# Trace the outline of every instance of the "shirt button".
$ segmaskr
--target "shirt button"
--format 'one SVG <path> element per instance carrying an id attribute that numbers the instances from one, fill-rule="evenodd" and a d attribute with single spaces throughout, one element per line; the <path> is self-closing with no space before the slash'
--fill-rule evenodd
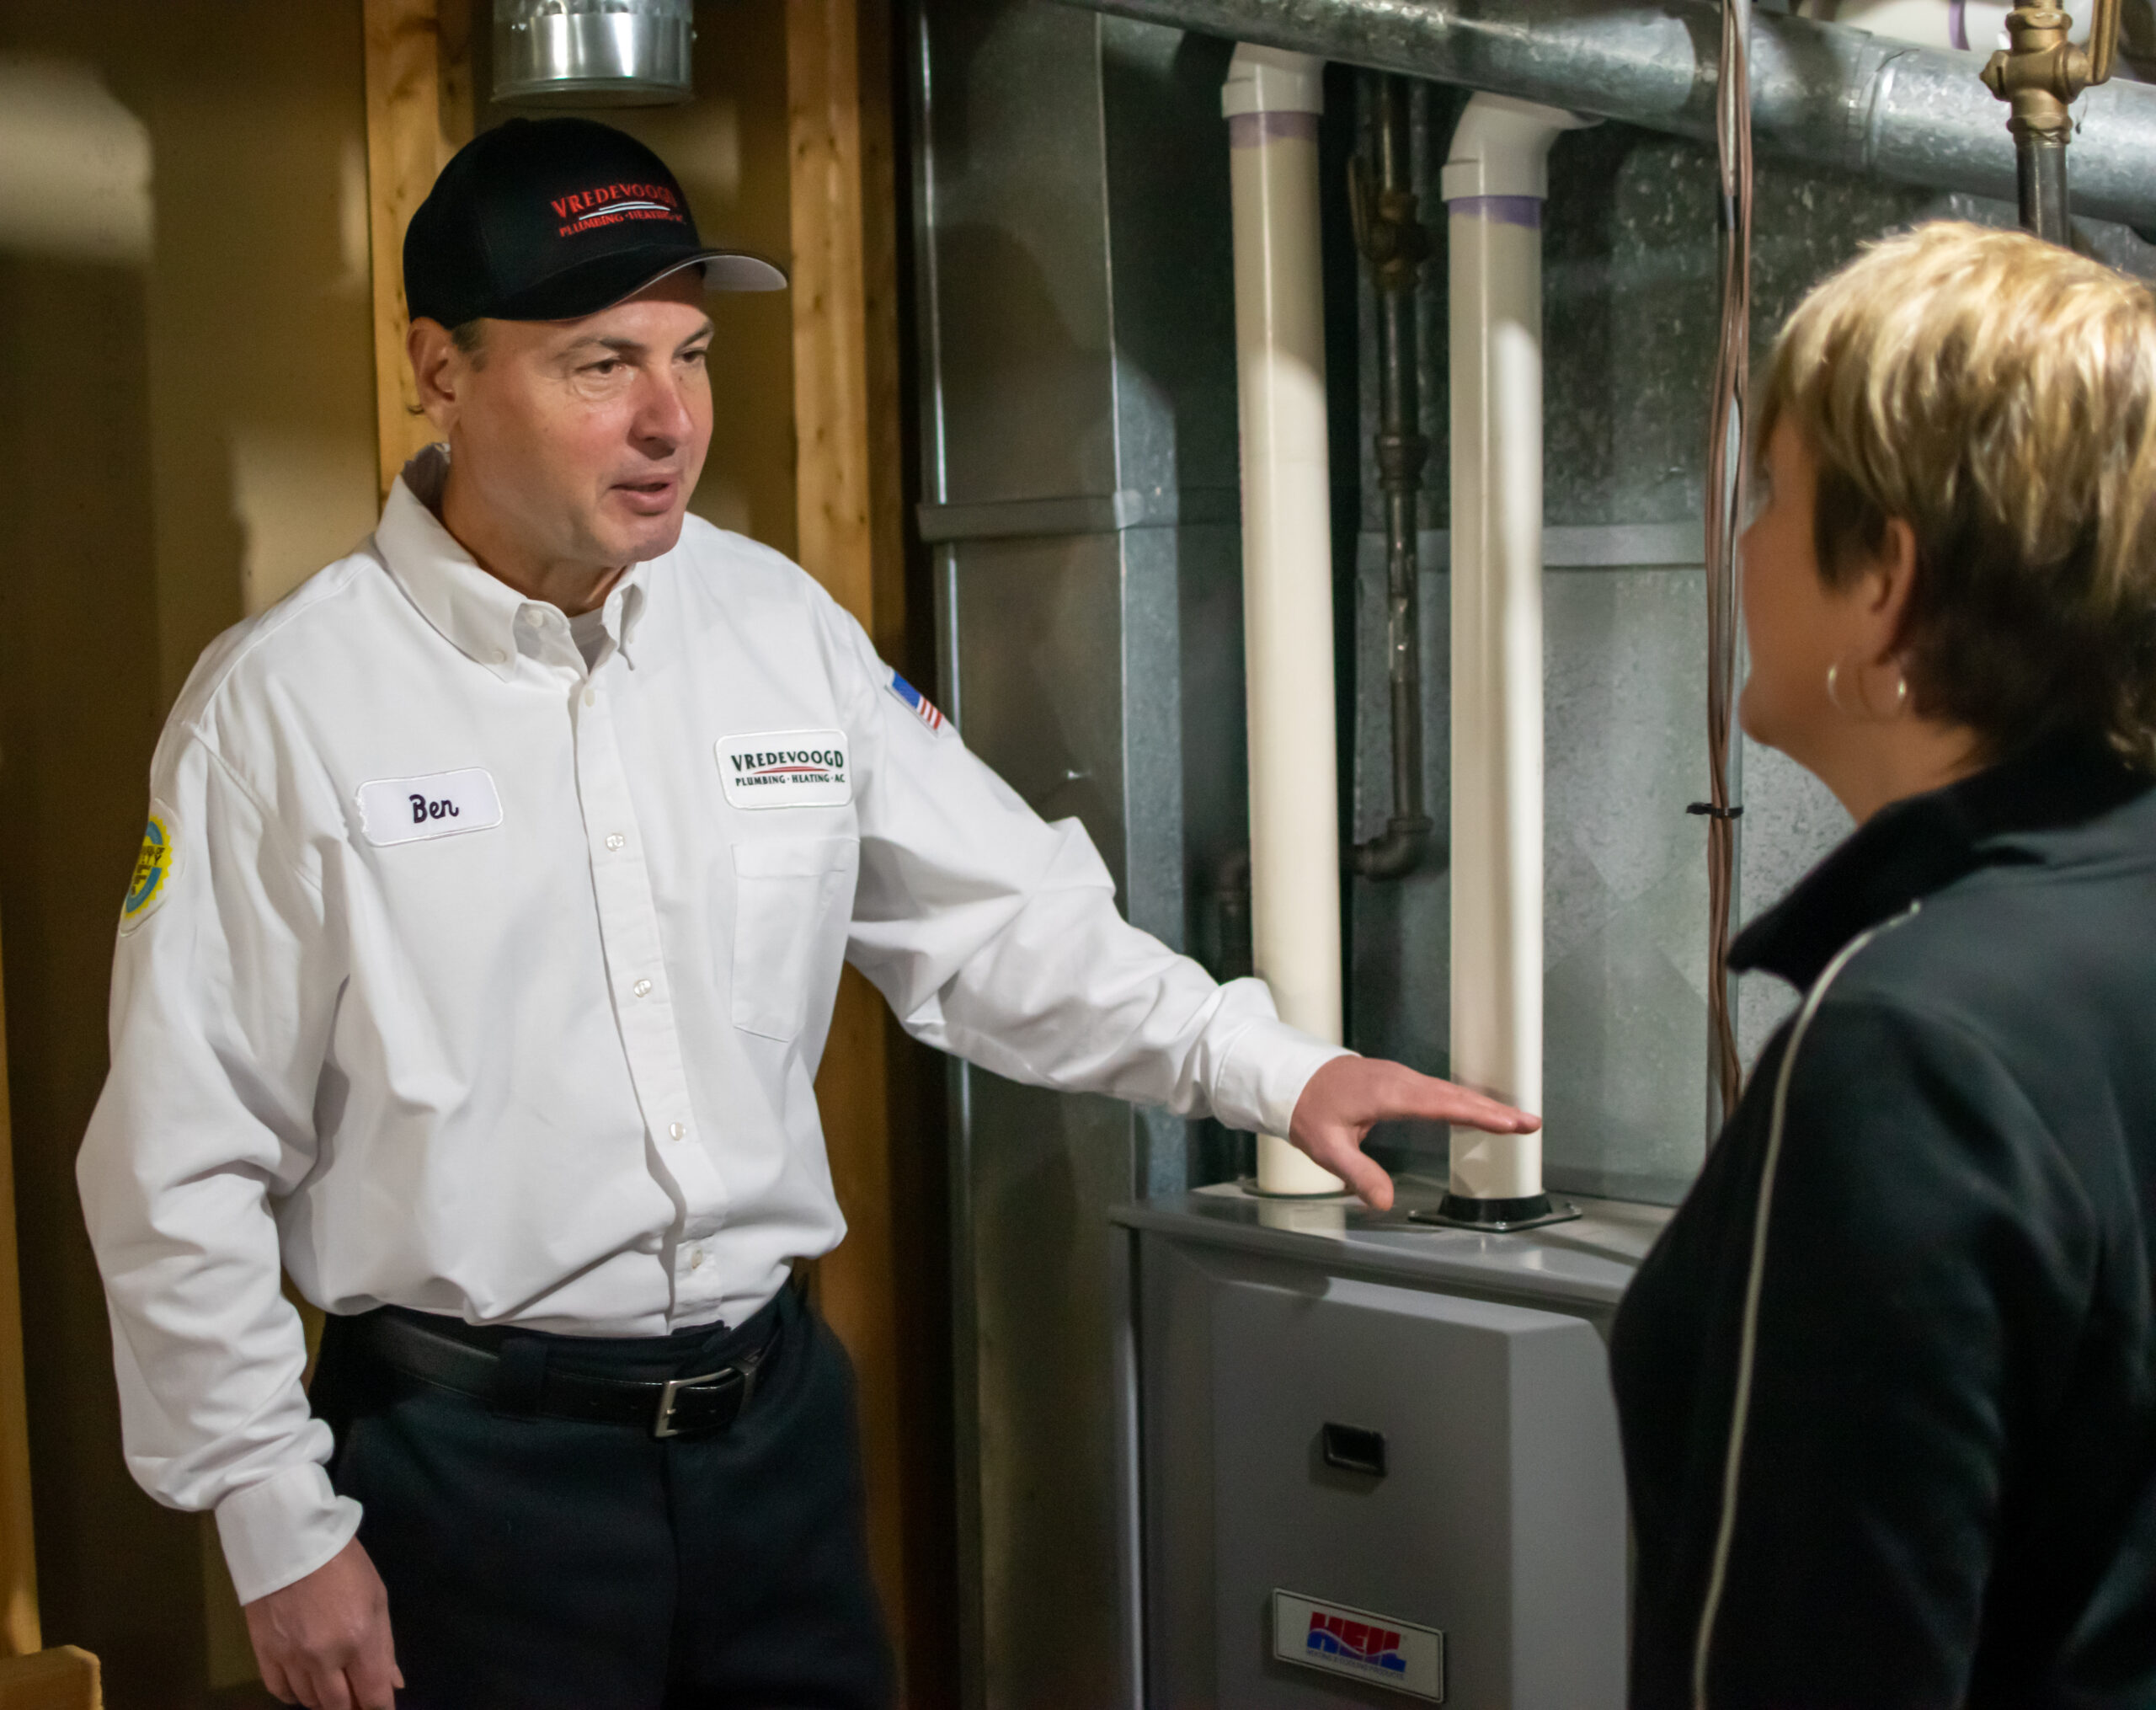
<path id="1" fill-rule="evenodd" d="M 615 833 L 607 835 L 605 840 L 606 847 L 610 851 L 618 851 L 624 847 L 626 839 L 622 834 Z"/>
<path id="2" fill-rule="evenodd" d="M 505 649 L 497 649 L 493 650 L 492 656 L 494 662 L 499 664 L 508 663 L 510 654 Z"/>
<path id="3" fill-rule="evenodd" d="M 704 1254 L 702 1248 L 693 1248 L 690 1253 L 690 1265 L 692 1269 L 699 1268 L 703 1261 Z"/>
<path id="4" fill-rule="evenodd" d="M 670 1125 L 669 1132 L 671 1138 L 678 1141 L 685 1137 L 686 1132 L 686 1125 L 677 1121 Z"/>
<path id="5" fill-rule="evenodd" d="M 528 606 L 522 610 L 520 616 L 522 623 L 528 628 L 536 629 L 541 627 L 543 622 L 543 615 L 537 607 Z"/>
<path id="6" fill-rule="evenodd" d="M 595 705 L 597 696 L 595 688 L 587 687 L 584 692 L 583 699 L 584 706 L 590 707 Z"/>
<path id="7" fill-rule="evenodd" d="M 640 998 L 648 995 L 652 988 L 652 982 L 648 979 L 638 979 L 632 986 L 633 996 Z M 679 1137 L 678 1131 L 675 1137 Z"/>

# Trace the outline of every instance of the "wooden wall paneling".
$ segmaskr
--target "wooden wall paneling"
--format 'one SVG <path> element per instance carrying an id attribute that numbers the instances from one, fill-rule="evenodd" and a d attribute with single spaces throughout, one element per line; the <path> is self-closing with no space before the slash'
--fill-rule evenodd
<path id="1" fill-rule="evenodd" d="M 442 166 L 472 133 L 473 113 L 470 46 L 473 0 L 362 0 L 366 40 L 365 72 L 380 490 L 385 498 L 406 460 L 432 441 L 432 428 L 417 409 L 417 395 L 403 349 L 408 321 L 402 279 L 402 247 L 405 228 Z"/>
<path id="2" fill-rule="evenodd" d="M 12 1134 L 4 1064 L 0 1064 L 0 1654 L 24 1657 L 40 1649 L 42 1643 L 36 1587 L 25 1383 L 12 1156 Z M 4 1018 L 0 1017 L 0 1037 L 4 1037 Z"/>
<path id="3" fill-rule="evenodd" d="M 889 24 L 886 0 L 787 0 L 798 558 L 865 628 L 885 658 L 905 657 L 905 604 Z M 950 1600 L 941 1587 L 935 1515 L 948 1453 L 908 1369 L 941 1336 L 942 1291 L 925 1285 L 894 1147 L 905 1143 L 907 1041 L 867 981 L 846 970 L 817 1090 L 835 1189 L 849 1227 L 846 1241 L 818 1266 L 819 1307 L 851 1352 L 857 1374 L 872 1563 L 898 1654 L 903 1703 L 936 1704 L 948 1696 L 941 1639 Z"/>

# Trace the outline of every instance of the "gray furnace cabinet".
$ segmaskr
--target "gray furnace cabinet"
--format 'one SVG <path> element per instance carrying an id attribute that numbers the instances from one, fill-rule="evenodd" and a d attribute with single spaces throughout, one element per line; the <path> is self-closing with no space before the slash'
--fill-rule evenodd
<path id="1" fill-rule="evenodd" d="M 1121 1364 L 1128 1671 L 1133 1697 L 1156 1710 L 1289 1710 L 1439 1702 L 1464 1710 L 1621 1710 L 1625 1697 L 1628 1520 L 1604 1336 L 1618 1298 L 1667 1214 L 1657 1209 L 1588 1200 L 1580 1221 L 1509 1237 L 1414 1226 L 1401 1213 L 1436 1196 L 1409 1182 L 1395 1213 L 1375 1218 L 1337 1203 L 1260 1202 L 1231 1186 L 1144 1202 L 1115 1213 L 1127 1320 Z"/>

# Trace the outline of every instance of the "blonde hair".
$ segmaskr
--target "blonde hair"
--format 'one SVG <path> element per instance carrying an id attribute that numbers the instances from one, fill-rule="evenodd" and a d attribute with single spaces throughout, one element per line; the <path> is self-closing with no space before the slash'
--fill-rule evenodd
<path id="1" fill-rule="evenodd" d="M 1918 564 L 1899 640 L 1916 709 L 1967 725 L 1993 758 L 2063 728 L 2100 735 L 2135 765 L 2156 770 L 2156 296 L 2117 271 L 2022 233 L 1939 222 L 1876 243 L 1806 297 L 1778 337 L 1756 414 L 1755 457 L 1782 419 L 1796 426 L 1819 465 L 1815 534 L 1822 577 L 1839 585 L 1884 544 L 1888 519 L 1905 520 L 1915 537 Z"/>

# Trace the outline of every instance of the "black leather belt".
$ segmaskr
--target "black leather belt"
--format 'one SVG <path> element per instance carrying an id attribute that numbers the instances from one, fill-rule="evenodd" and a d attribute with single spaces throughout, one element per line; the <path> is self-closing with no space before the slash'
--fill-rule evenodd
<path id="1" fill-rule="evenodd" d="M 555 1419 L 640 1426 L 657 1439 L 708 1435 L 728 1429 L 754 1397 L 760 1371 L 776 1349 L 782 1332 L 776 1325 L 759 1350 L 711 1370 L 665 1380 L 616 1379 L 562 1368 L 548 1358 L 552 1339 L 510 1337 L 494 1351 L 435 1331 L 394 1310 L 382 1310 L 355 1321 L 362 1344 L 386 1364 L 411 1377 L 466 1395 L 499 1411 Z"/>

